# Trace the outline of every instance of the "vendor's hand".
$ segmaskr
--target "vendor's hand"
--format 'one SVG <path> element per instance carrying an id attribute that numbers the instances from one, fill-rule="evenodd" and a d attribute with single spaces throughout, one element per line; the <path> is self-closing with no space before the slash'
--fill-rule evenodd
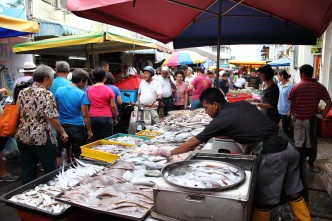
<path id="1" fill-rule="evenodd" d="M 156 155 L 162 156 L 166 158 L 168 158 L 172 157 L 171 152 L 170 150 L 160 148 L 160 150 L 159 148 L 156 152 Z"/>
<path id="2" fill-rule="evenodd" d="M 66 143 L 68 140 L 68 136 L 65 132 L 61 134 L 60 138 L 62 142 Z"/>

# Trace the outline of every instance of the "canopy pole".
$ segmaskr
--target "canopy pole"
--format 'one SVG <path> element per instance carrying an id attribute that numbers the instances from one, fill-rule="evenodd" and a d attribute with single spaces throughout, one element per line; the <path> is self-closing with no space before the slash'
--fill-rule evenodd
<path id="1" fill-rule="evenodd" d="M 221 37 L 221 33 L 222 15 L 222 0 L 219 0 L 219 5 L 218 22 L 218 31 L 217 48 L 217 61 L 216 74 L 216 78 L 214 83 L 214 87 L 217 88 L 219 88 L 219 71 L 220 55 L 220 51 Z"/>
<path id="2" fill-rule="evenodd" d="M 93 44 L 91 42 L 91 47 L 92 59 L 93 65 L 93 69 L 96 68 L 96 63 L 95 59 L 94 54 Z"/>

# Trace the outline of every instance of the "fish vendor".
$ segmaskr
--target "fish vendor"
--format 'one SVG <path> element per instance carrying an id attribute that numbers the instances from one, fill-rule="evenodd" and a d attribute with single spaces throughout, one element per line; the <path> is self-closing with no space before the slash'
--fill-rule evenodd
<path id="1" fill-rule="evenodd" d="M 260 164 L 258 168 L 257 180 L 254 199 L 254 207 L 252 220 L 257 221 L 270 221 L 270 208 L 279 203 L 282 193 L 287 195 L 288 202 L 295 217 L 295 220 L 310 220 L 310 216 L 309 211 L 303 196 L 304 187 L 300 175 L 300 154 L 298 150 L 278 135 L 278 125 L 260 111 L 253 105 L 245 101 L 241 101 L 233 103 L 228 103 L 221 91 L 215 88 L 208 88 L 200 95 L 200 100 L 207 114 L 213 119 L 202 132 L 188 140 L 184 143 L 172 150 L 162 149 L 157 150 L 157 154 L 165 157 L 169 157 L 194 150 L 198 145 L 209 140 L 210 138 L 218 136 L 226 136 L 241 144 L 244 144 L 252 148 L 252 153 L 258 155 L 260 160 Z"/>

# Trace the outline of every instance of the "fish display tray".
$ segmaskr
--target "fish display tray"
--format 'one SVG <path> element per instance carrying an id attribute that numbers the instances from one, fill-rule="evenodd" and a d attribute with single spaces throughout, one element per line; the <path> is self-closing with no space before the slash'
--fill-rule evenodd
<path id="1" fill-rule="evenodd" d="M 173 220 L 189 221 L 193 220 L 198 221 L 213 221 L 226 220 L 247 221 L 251 220 L 251 215 L 256 179 L 257 161 L 256 156 L 225 154 L 213 154 L 199 153 L 188 159 L 192 160 L 210 160 L 230 163 L 243 169 L 246 174 L 246 178 L 244 182 L 231 188 L 218 191 L 219 190 L 204 191 L 192 190 L 185 188 L 175 186 L 170 184 L 164 179 L 160 179 L 153 189 L 154 193 L 154 212 L 160 215 L 159 219 L 168 221 Z"/>
<path id="2" fill-rule="evenodd" d="M 23 193 L 27 190 L 32 189 L 41 184 L 45 184 L 46 183 L 52 179 L 59 173 L 60 169 L 59 169 L 40 177 L 39 178 L 16 189 L 7 193 L 0 198 L 0 200 L 4 202 L 6 205 L 25 211 L 31 212 L 49 217 L 56 218 L 61 218 L 67 216 L 68 213 L 73 210 L 73 207 L 71 206 L 59 213 L 53 213 L 43 210 L 39 209 L 36 207 L 31 206 L 15 202 L 9 200 L 12 196 Z"/>
<path id="3" fill-rule="evenodd" d="M 173 185 L 193 190 L 203 190 L 207 191 L 212 190 L 221 190 L 233 187 L 240 184 L 241 183 L 245 180 L 245 172 L 240 168 L 231 164 L 223 162 L 218 161 L 206 160 L 190 160 L 186 161 L 178 162 L 170 164 L 163 168 L 162 173 L 162 175 L 166 181 Z M 179 167 L 180 168 L 184 166 L 203 166 L 207 167 L 209 166 L 213 168 L 214 167 L 226 167 L 231 168 L 236 170 L 239 175 L 239 180 L 231 184 L 223 186 L 217 187 L 219 188 L 213 187 L 207 187 L 203 188 L 199 187 L 191 187 L 184 185 L 180 185 L 175 183 L 171 181 L 170 177 L 179 171 Z"/>
<path id="4" fill-rule="evenodd" d="M 57 201 L 68 204 L 72 206 L 86 210 L 87 210 L 104 214 L 121 218 L 123 218 L 126 220 L 130 220 L 141 221 L 149 214 L 151 209 L 152 209 L 153 205 L 151 205 L 151 208 L 146 211 L 142 216 L 134 216 L 127 214 L 107 211 L 101 210 L 87 206 L 77 203 L 72 202 L 66 199 L 61 198 L 61 196 L 54 199 L 57 200 Z M 114 220 L 112 219 L 110 218 L 110 220 Z"/>
<path id="5" fill-rule="evenodd" d="M 138 136 L 130 134 L 117 133 L 117 134 L 111 136 L 103 139 L 106 140 L 113 140 L 114 138 L 123 137 L 133 137 L 141 139 L 145 141 L 145 140 L 149 140 L 151 138 L 144 136 Z"/>
<path id="6" fill-rule="evenodd" d="M 81 149 L 81 156 L 89 158 L 107 162 L 110 163 L 112 163 L 120 157 L 120 154 L 116 154 L 108 153 L 97 150 L 90 149 L 93 147 L 97 145 L 108 145 L 106 144 L 113 145 L 117 145 L 126 146 L 128 149 L 129 151 L 129 148 L 135 146 L 132 144 L 130 144 L 112 141 L 104 140 L 99 140 L 94 142 L 93 142 L 80 147 Z"/>
<path id="7" fill-rule="evenodd" d="M 155 131 L 145 130 L 143 130 L 135 134 L 137 136 L 144 136 L 150 138 L 154 138 L 162 134 L 163 134 L 163 132 Z"/>

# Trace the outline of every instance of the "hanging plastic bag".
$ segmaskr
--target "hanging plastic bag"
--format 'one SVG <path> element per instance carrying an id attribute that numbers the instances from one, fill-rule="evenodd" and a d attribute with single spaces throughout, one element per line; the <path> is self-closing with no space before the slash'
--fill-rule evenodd
<path id="1" fill-rule="evenodd" d="M 16 139 L 12 138 L 9 138 L 3 151 L 4 155 L 6 158 L 6 159 L 10 160 L 14 160 L 15 159 L 20 155 L 19 150 L 17 146 L 17 144 Z"/>

